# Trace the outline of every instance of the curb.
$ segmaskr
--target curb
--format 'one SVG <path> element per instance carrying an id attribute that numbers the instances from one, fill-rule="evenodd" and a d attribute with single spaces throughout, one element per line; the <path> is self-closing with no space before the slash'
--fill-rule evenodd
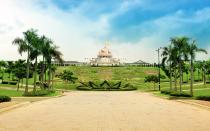
<path id="1" fill-rule="evenodd" d="M 167 97 L 161 96 L 156 95 L 152 93 L 153 96 L 158 97 L 162 99 L 171 100 L 179 102 L 186 104 L 195 106 L 200 107 L 207 110 L 210 110 L 210 106 L 202 105 L 204 104 L 199 104 L 197 103 L 184 100 L 174 100 Z M 193 100 L 193 99 L 192 98 L 192 100 Z"/>
<path id="2" fill-rule="evenodd" d="M 181 100 L 177 100 L 175 101 L 180 102 L 186 104 L 192 105 L 203 108 L 209 110 L 210 110 L 210 106 L 208 106 L 200 104 L 193 102 L 185 101 Z"/>
<path id="3" fill-rule="evenodd" d="M 24 103 L 20 103 L 10 106 L 0 109 L 0 114 L 4 112 L 9 111 L 13 109 L 14 109 L 27 105 L 31 103 L 29 102 L 22 102 Z"/>

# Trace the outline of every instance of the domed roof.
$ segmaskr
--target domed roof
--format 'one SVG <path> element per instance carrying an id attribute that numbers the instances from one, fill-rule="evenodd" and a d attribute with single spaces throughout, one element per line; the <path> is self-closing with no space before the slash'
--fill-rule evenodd
<path id="1" fill-rule="evenodd" d="M 111 52 L 108 48 L 106 44 L 105 47 L 100 50 L 98 54 L 98 57 L 112 57 L 112 53 Z"/>

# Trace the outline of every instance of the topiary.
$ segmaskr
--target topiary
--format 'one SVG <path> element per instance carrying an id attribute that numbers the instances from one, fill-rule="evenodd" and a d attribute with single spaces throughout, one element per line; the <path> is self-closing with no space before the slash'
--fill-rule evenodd
<path id="1" fill-rule="evenodd" d="M 11 101 L 11 97 L 7 96 L 0 96 L 0 102 L 7 102 Z"/>

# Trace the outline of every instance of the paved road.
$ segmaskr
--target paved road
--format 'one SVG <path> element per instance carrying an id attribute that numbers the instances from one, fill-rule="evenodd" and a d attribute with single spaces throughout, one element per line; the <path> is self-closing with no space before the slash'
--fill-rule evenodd
<path id="1" fill-rule="evenodd" d="M 29 105 L 4 113 L 0 115 L 0 130 L 3 131 L 48 131 L 140 131 L 144 130 L 149 131 L 178 131 L 191 131 L 195 130 L 200 131 L 210 131 L 210 111 L 197 107 L 173 101 L 163 99 L 155 97 L 149 94 L 135 91 L 125 92 L 82 92 L 76 91 L 67 93 L 66 96 L 57 98 L 49 99 L 33 103 Z"/>

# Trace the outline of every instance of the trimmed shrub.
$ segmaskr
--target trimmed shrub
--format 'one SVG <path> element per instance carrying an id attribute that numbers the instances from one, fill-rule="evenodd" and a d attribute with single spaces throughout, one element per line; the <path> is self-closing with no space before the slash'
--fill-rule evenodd
<path id="1" fill-rule="evenodd" d="M 27 94 L 24 94 L 24 96 L 33 96 L 31 97 L 35 96 L 33 97 L 40 96 L 45 96 L 52 93 L 55 93 L 55 90 L 39 90 L 35 92 L 32 91 Z"/>
<path id="2" fill-rule="evenodd" d="M 124 85 L 123 86 L 121 81 L 120 81 L 116 83 L 112 82 L 109 82 L 105 80 L 105 82 L 104 80 L 101 84 L 97 82 L 95 82 L 95 83 L 91 81 L 87 82 L 80 82 L 81 85 L 76 87 L 78 88 L 76 89 L 81 90 L 88 90 L 103 91 L 125 91 L 134 90 L 138 89 L 136 88 L 132 85 L 128 83 L 127 83 Z"/>
<path id="3" fill-rule="evenodd" d="M 164 94 L 169 94 L 172 93 L 168 90 L 161 90 L 161 93 Z"/>
<path id="4" fill-rule="evenodd" d="M 10 81 L 9 84 L 12 85 L 16 85 L 17 83 L 17 81 Z"/>
<path id="5" fill-rule="evenodd" d="M 8 84 L 10 82 L 6 81 L 2 81 L 2 84 Z"/>
<path id="6" fill-rule="evenodd" d="M 179 93 L 181 92 L 177 92 L 173 91 L 171 92 L 168 90 L 161 90 L 161 91 L 162 94 L 166 94 L 171 96 L 180 97 L 191 97 L 191 95 L 187 93 L 183 92 Z"/>
<path id="7" fill-rule="evenodd" d="M 191 97 L 191 95 L 187 93 L 183 92 L 179 93 L 181 92 L 171 92 L 170 94 L 171 96 L 184 97 Z"/>
<path id="8" fill-rule="evenodd" d="M 3 102 L 7 102 L 11 101 L 11 97 L 7 96 L 0 96 L 0 103 Z"/>
<path id="9" fill-rule="evenodd" d="M 198 96 L 194 99 L 201 100 L 210 101 L 210 96 Z"/>
<path id="10" fill-rule="evenodd" d="M 17 81 L 2 81 L 2 84 L 6 84 L 15 85 L 17 84 Z"/>

